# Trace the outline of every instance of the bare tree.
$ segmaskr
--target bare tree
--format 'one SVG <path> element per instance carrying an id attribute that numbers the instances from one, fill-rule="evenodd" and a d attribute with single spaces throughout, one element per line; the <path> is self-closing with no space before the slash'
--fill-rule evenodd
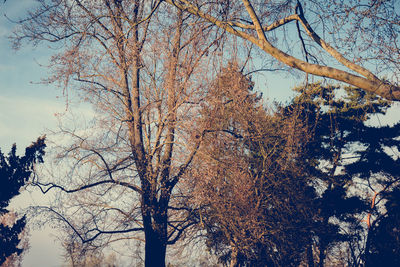
<path id="1" fill-rule="evenodd" d="M 395 1 L 292 1 L 288 0 L 276 1 L 252 1 L 248 0 L 236 1 L 204 1 L 166 0 L 166 2 L 180 9 L 195 15 L 235 36 L 247 40 L 275 59 L 287 66 L 305 73 L 340 81 L 379 95 L 390 100 L 400 100 L 399 73 L 399 32 L 400 28 L 398 8 Z M 288 35 L 298 34 L 298 44 L 290 44 L 290 48 L 296 46 L 302 50 L 291 50 L 286 51 L 282 43 L 276 42 L 277 37 L 282 36 L 280 29 L 287 27 L 295 22 L 298 30 L 288 30 Z M 376 66 L 376 75 L 363 66 Z M 304 61 L 298 57 L 299 53 L 304 54 Z M 322 38 L 317 32 L 316 28 L 323 33 Z M 329 38 L 330 42 L 326 41 L 324 37 Z M 391 75 L 393 79 L 387 80 Z"/>
<path id="2" fill-rule="evenodd" d="M 78 240 L 95 248 L 118 242 L 124 246 L 123 241 L 145 240 L 145 266 L 165 266 L 166 245 L 174 244 L 193 223 L 186 219 L 192 216 L 191 212 L 172 207 L 174 199 L 180 195 L 174 188 L 191 163 L 202 140 L 202 136 L 189 145 L 186 139 L 192 137 L 192 113 L 198 108 L 206 75 L 199 73 L 206 64 L 208 51 L 220 37 L 216 35 L 209 37 L 209 27 L 197 19 L 169 6 L 160 6 L 161 1 L 85 1 L 73 0 L 51 1 L 39 0 L 37 8 L 29 13 L 27 18 L 20 21 L 20 27 L 14 38 L 17 47 L 26 40 L 34 43 L 47 42 L 61 45 L 60 52 L 52 57 L 50 68 L 54 73 L 48 81 L 60 83 L 68 91 L 76 88 L 83 100 L 94 104 L 96 117 L 87 129 L 62 129 L 61 134 L 68 137 L 68 146 L 61 146 L 58 158 L 62 163 L 55 169 L 50 178 L 38 177 L 34 182 L 45 194 L 53 189 L 60 191 L 58 200 L 53 207 L 46 207 L 62 225 L 67 225 Z M 60 170 L 66 170 L 64 175 L 58 174 Z"/>

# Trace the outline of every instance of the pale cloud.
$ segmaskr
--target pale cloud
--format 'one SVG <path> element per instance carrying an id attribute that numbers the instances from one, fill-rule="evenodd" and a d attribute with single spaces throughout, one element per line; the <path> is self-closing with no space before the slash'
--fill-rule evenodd
<path id="1" fill-rule="evenodd" d="M 63 115 L 74 113 L 79 115 L 89 120 L 94 117 L 94 112 L 90 106 L 91 105 L 84 104 L 67 108 L 64 98 L 60 100 L 49 98 L 45 98 L 26 96 L 0 96 L 0 148 L 10 147 L 12 143 L 17 143 L 18 147 L 22 148 L 28 145 L 38 137 L 46 133 L 48 129 L 53 130 L 58 129 L 59 119 L 63 120 Z"/>
<path id="2" fill-rule="evenodd" d="M 0 71 L 13 71 L 17 68 L 14 66 L 10 65 L 0 64 Z"/>
<path id="3" fill-rule="evenodd" d="M 28 145 L 40 135 L 43 134 L 46 128 L 54 128 L 57 124 L 57 120 L 54 114 L 62 111 L 64 107 L 61 103 L 47 99 L 19 96 L 0 96 L 0 147 L 7 146 L 9 147 L 12 143 L 16 142 L 20 148 Z"/>
<path id="4" fill-rule="evenodd" d="M 56 239 L 54 235 L 54 230 L 48 225 L 43 228 L 45 229 L 30 231 L 30 248 L 27 253 L 24 257 L 22 266 L 26 267 L 49 266 L 65 266 L 62 261 L 61 255 L 64 253 L 59 243 Z"/>

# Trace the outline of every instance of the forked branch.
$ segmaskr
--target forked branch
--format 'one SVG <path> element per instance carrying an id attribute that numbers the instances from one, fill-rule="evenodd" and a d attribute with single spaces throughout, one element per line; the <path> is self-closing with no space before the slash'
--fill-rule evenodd
<path id="1" fill-rule="evenodd" d="M 292 68 L 302 71 L 306 73 L 328 78 L 343 82 L 376 94 L 389 100 L 400 100 L 400 87 L 396 85 L 388 83 L 379 79 L 369 71 L 362 67 L 348 60 L 336 50 L 319 37 L 312 29 L 305 18 L 301 7 L 299 14 L 295 14 L 280 20 L 267 27 L 263 27 L 260 22 L 259 18 L 249 0 L 242 0 L 244 6 L 254 25 L 250 25 L 234 22 L 222 21 L 208 13 L 204 12 L 187 0 L 164 0 L 168 3 L 180 9 L 202 18 L 222 29 L 234 35 L 251 42 L 279 61 Z M 273 46 L 266 38 L 265 32 L 274 29 L 294 20 L 299 21 L 312 39 L 338 61 L 348 68 L 363 76 L 359 76 L 336 68 L 306 62 L 288 54 Z M 257 37 L 244 31 L 245 30 L 252 29 L 256 30 Z"/>

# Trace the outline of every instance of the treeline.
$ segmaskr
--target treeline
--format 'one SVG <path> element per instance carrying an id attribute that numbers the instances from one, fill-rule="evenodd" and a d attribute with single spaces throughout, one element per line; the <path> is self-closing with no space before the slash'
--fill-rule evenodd
<path id="1" fill-rule="evenodd" d="M 182 222 L 188 226 L 182 242 L 195 242 L 204 241 L 209 253 L 216 255 L 220 263 L 225 266 L 380 266 L 398 266 L 400 257 L 400 246 L 398 228 L 400 221 L 400 182 L 399 171 L 400 124 L 379 126 L 367 122 L 377 114 L 385 114 L 391 103 L 357 89 L 326 86 L 318 83 L 296 88 L 297 94 L 289 104 L 276 104 L 266 107 L 260 95 L 253 91 L 254 83 L 239 71 L 237 64 L 232 63 L 222 71 L 211 85 L 199 112 L 192 142 L 199 138 L 203 139 L 197 155 L 181 181 L 180 196 L 171 202 L 171 208 L 176 211 L 175 218 L 185 218 Z M 11 198 L 27 180 L 32 171 L 32 164 L 37 161 L 42 162 L 44 143 L 43 137 L 30 147 L 23 158 L 16 156 L 14 146 L 8 159 L 1 155 L 2 196 L 4 200 L 2 213 Z M 102 260 L 102 249 L 85 247 L 75 241 L 72 234 L 70 241 L 64 243 L 66 261 L 73 265 L 90 266 L 100 264 L 113 266 L 118 263 L 117 256 L 109 256 L 107 260 Z M 16 261 L 22 250 L 17 237 L 24 227 L 26 221 L 24 216 L 13 227 L 1 225 L 2 247 L 2 262 L 13 255 L 8 261 Z"/>
<path id="2" fill-rule="evenodd" d="M 218 78 L 201 113 L 210 130 L 195 162 L 188 173 L 193 207 L 197 207 L 199 230 L 203 230 L 207 245 L 211 251 L 219 256 L 220 261 L 230 266 L 398 266 L 400 244 L 398 239 L 399 207 L 399 144 L 400 124 L 385 126 L 372 126 L 365 122 L 377 114 L 384 114 L 391 103 L 357 89 L 333 87 L 314 84 L 298 88 L 298 95 L 287 105 L 277 105 L 268 110 L 263 107 L 259 96 L 251 91 L 252 83 L 235 68 L 225 68 Z"/>
<path id="3" fill-rule="evenodd" d="M 70 265 L 102 264 L 102 254 L 111 249 L 130 256 L 133 266 L 163 267 L 174 258 L 166 252 L 185 244 L 197 244 L 218 257 L 221 263 L 233 266 L 283 266 L 374 265 L 377 259 L 392 261 L 386 264 L 396 264 L 398 241 L 396 234 L 399 168 L 399 125 L 375 127 L 368 124 L 368 118 L 387 112 L 392 100 L 400 100 L 398 50 L 399 25 L 391 22 L 398 18 L 394 1 L 374 2 L 371 7 L 353 2 L 307 1 L 99 0 L 38 0 L 18 23 L 11 39 L 16 49 L 27 43 L 50 46 L 49 77 L 43 82 L 60 87 L 70 103 L 70 95 L 93 106 L 94 116 L 90 122 L 82 123 L 76 118 L 62 120 L 59 131 L 47 136 L 53 145 L 48 157 L 49 171 L 32 177 L 30 184 L 45 194 L 53 191 L 56 198 L 51 206 L 36 207 L 33 213 L 60 231 L 60 238 Z M 296 97 L 286 104 L 265 104 L 253 90 L 263 71 L 289 71 L 307 78 Z M 330 78 L 353 87 L 335 87 L 325 83 L 309 83 L 316 77 Z M 362 66 L 371 66 L 373 73 Z"/>

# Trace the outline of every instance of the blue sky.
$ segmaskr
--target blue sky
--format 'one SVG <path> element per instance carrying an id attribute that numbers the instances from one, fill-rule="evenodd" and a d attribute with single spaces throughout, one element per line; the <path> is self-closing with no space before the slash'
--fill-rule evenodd
<path id="1" fill-rule="evenodd" d="M 61 89 L 40 84 L 41 79 L 46 77 L 47 69 L 39 65 L 46 65 L 50 56 L 53 51 L 44 45 L 35 48 L 30 46 L 14 51 L 8 38 L 15 26 L 5 18 L 4 14 L 13 19 L 23 15 L 32 4 L 32 0 L 14 1 L 9 0 L 4 4 L 0 3 L 0 147 L 3 153 L 8 153 L 13 143 L 17 144 L 18 152 L 23 153 L 25 147 L 27 146 L 39 136 L 44 134 L 50 129 L 56 129 L 58 122 L 56 114 L 65 112 L 66 108 L 65 100 Z M 52 266 L 58 266 L 62 264 L 61 249 L 56 240 L 55 233 L 49 226 L 43 229 L 31 231 L 30 244 L 31 248 L 24 258 L 23 267 Z M 261 85 L 272 89 L 263 91 L 265 97 L 285 99 L 290 91 L 287 85 L 285 90 L 283 84 L 294 84 L 294 82 L 286 79 L 282 76 L 273 76 L 269 75 L 261 81 L 255 81 Z M 25 192 L 15 200 L 13 205 L 20 208 L 42 201 L 43 196 L 39 193 L 31 193 Z M 279 91 L 273 91 L 273 87 L 267 85 L 279 85 Z"/>
<path id="2" fill-rule="evenodd" d="M 14 1 L 9 0 L 4 4 L 0 2 L 0 147 L 3 153 L 8 153 L 13 143 L 17 144 L 19 154 L 23 152 L 25 147 L 42 134 L 46 133 L 46 129 L 55 129 L 58 123 L 55 114 L 65 111 L 65 100 L 56 96 L 62 96 L 62 92 L 53 87 L 37 84 L 46 74 L 46 69 L 39 67 L 38 63 L 45 64 L 49 58 L 48 48 L 42 46 L 35 49 L 28 47 L 15 51 L 11 49 L 11 44 L 7 37 L 15 25 L 11 23 L 3 16 L 5 12 L 10 18 L 16 18 L 31 5 L 31 1 L 20 0 Z M 60 255 L 62 251 L 55 241 L 55 237 L 48 226 L 41 230 L 31 230 L 30 249 L 24 258 L 23 267 L 52 266 L 60 266 L 62 263 Z M 22 206 L 32 204 L 44 197 L 37 194 L 31 194 L 25 191 L 16 201 L 15 206 Z"/>
<path id="3" fill-rule="evenodd" d="M 35 49 L 31 47 L 25 47 L 18 51 L 11 50 L 11 44 L 7 37 L 12 33 L 12 30 L 15 25 L 7 20 L 4 16 L 5 11 L 10 18 L 17 18 L 18 11 L 24 10 L 30 1 L 8 1 L 4 4 L 0 4 L 0 79 L 0 128 L 2 129 L 0 133 L 0 144 L 4 151 L 15 142 L 22 148 L 38 137 L 42 133 L 44 129 L 56 125 L 56 119 L 53 113 L 61 112 L 63 105 L 61 100 L 57 101 L 56 96 L 61 94 L 54 88 L 37 83 L 46 75 L 46 70 L 37 64 L 46 64 L 49 56 L 47 47 L 39 47 Z"/>
<path id="4" fill-rule="evenodd" d="M 13 143 L 17 143 L 19 153 L 22 153 L 24 148 L 41 135 L 46 133 L 48 129 L 56 129 L 58 123 L 56 114 L 65 112 L 66 108 L 65 99 L 62 95 L 62 90 L 51 86 L 46 86 L 39 83 L 41 79 L 46 77 L 47 69 L 39 66 L 46 64 L 53 51 L 44 45 L 35 48 L 27 46 L 18 51 L 11 50 L 11 44 L 7 37 L 15 25 L 7 20 L 4 16 L 5 12 L 9 18 L 16 19 L 23 15 L 26 10 L 32 6 L 32 0 L 8 0 L 4 5 L 1 0 L 0 5 L 0 149 L 7 154 Z M 31 248 L 24 259 L 23 266 L 60 266 L 62 262 L 60 256 L 61 252 L 50 229 L 46 228 L 42 230 L 34 230 L 30 239 Z M 290 87 L 295 86 L 295 80 L 285 73 L 279 74 L 265 74 L 261 80 L 255 80 L 258 85 L 264 88 L 263 93 L 266 98 L 282 100 L 288 99 L 291 94 Z M 29 204 L 38 201 L 41 196 L 37 194 L 30 194 L 26 192 L 22 196 L 21 203 Z M 399 108 L 391 110 L 388 117 L 390 121 L 399 120 Z M 78 112 L 91 112 L 87 107 L 80 107 Z M 387 120 L 381 118 L 381 123 Z"/>

